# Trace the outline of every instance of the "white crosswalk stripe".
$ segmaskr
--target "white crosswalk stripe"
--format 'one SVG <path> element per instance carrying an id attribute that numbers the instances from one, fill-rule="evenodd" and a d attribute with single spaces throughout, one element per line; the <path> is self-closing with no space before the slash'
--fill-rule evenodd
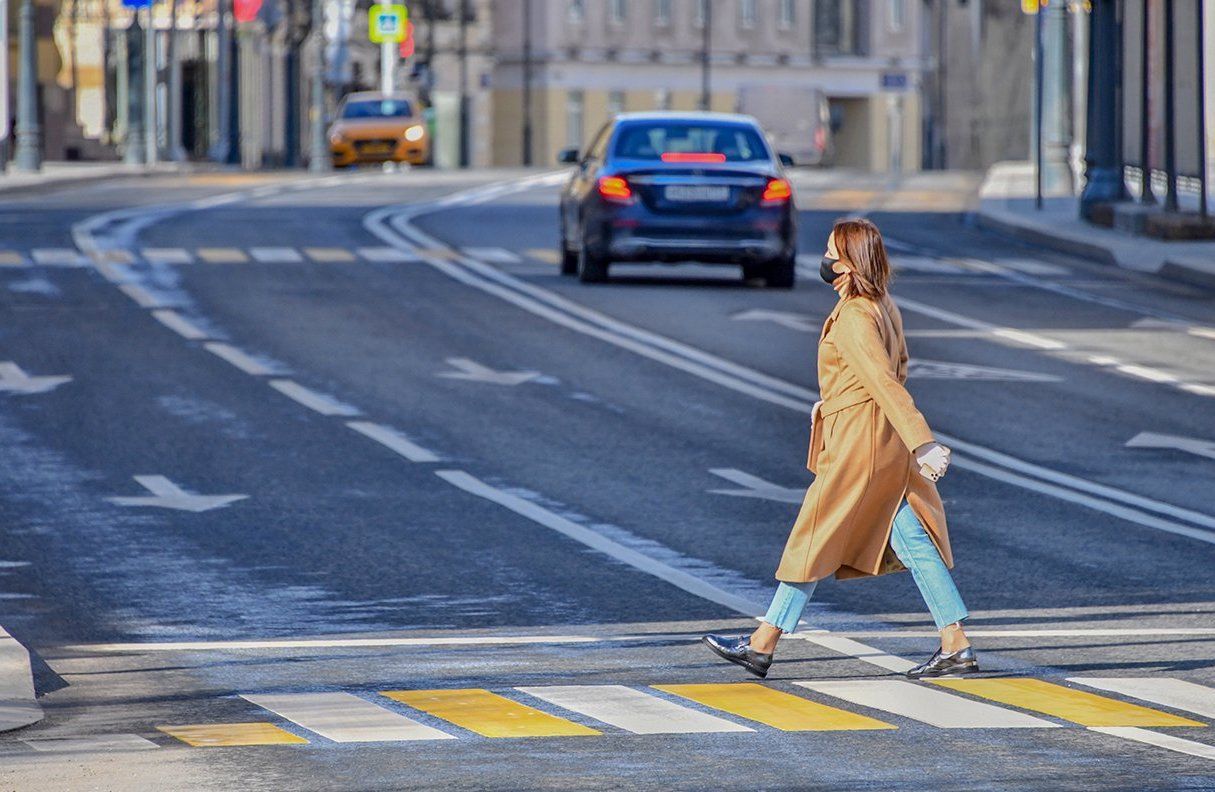
<path id="1" fill-rule="evenodd" d="M 1215 719 L 1215 689 L 1187 681 L 1164 677 L 1138 677 L 1114 678 L 1071 677 L 1069 681 L 1097 689 L 1115 693 Z"/>
<path id="2" fill-rule="evenodd" d="M 85 266 L 88 262 L 84 255 L 72 248 L 36 248 L 31 250 L 31 256 L 36 263 L 44 265 L 76 267 Z"/>
<path id="3" fill-rule="evenodd" d="M 568 710 L 579 713 L 636 734 L 712 733 L 719 732 L 750 732 L 754 730 L 721 718 L 694 710 L 621 685 L 574 685 L 568 686 L 519 687 L 517 690 Z"/>
<path id="4" fill-rule="evenodd" d="M 126 751 L 131 750 L 146 750 L 160 748 L 157 744 L 135 734 L 112 734 L 76 737 L 28 739 L 21 741 L 33 750 L 41 752 L 69 752 L 73 753 Z"/>
<path id="5" fill-rule="evenodd" d="M 296 263 L 304 261 L 301 253 L 292 247 L 251 247 L 248 252 L 254 260 L 260 263 Z"/>
<path id="6" fill-rule="evenodd" d="M 1215 760 L 1215 746 L 1186 739 L 1176 736 L 1138 727 L 1090 727 L 1091 731 L 1097 732 L 1135 741 L 1161 748 L 1206 759 Z"/>
<path id="7" fill-rule="evenodd" d="M 448 734 L 351 694 L 340 692 L 321 692 L 317 693 L 242 695 L 245 699 L 323 737 L 341 743 L 456 739 L 453 735 Z"/>
<path id="8" fill-rule="evenodd" d="M 521 258 L 518 254 L 500 247 L 463 247 L 462 252 L 467 256 L 491 263 L 501 263 L 508 264 L 520 262 Z"/>
<path id="9" fill-rule="evenodd" d="M 1039 718 L 901 680 L 841 680 L 837 681 L 795 681 L 796 685 L 862 706 L 880 710 L 941 728 L 1051 728 L 1059 725 Z"/>

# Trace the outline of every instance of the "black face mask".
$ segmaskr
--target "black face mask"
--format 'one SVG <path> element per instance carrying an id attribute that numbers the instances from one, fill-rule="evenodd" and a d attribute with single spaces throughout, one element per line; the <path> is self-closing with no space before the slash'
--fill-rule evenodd
<path id="1" fill-rule="evenodd" d="M 839 259 L 834 259 L 824 255 L 820 263 L 820 276 L 822 280 L 829 284 L 833 283 L 842 273 L 835 272 L 832 267 L 834 263 L 838 263 Z"/>

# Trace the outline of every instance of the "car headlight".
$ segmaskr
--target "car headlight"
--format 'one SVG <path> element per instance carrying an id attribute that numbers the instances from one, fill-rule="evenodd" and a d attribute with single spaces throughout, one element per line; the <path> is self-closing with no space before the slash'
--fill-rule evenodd
<path id="1" fill-rule="evenodd" d="M 340 144 L 346 142 L 344 136 L 339 132 L 335 132 L 330 134 L 329 139 L 332 144 Z"/>
<path id="2" fill-rule="evenodd" d="M 405 130 L 404 137 L 407 142 L 416 142 L 422 139 L 425 133 L 423 125 L 412 125 Z"/>

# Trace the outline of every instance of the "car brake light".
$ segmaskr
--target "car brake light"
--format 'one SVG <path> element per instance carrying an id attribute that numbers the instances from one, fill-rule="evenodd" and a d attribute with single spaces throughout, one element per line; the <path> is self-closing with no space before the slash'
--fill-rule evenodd
<path id="1" fill-rule="evenodd" d="M 665 152 L 660 155 L 663 162 L 686 163 L 719 163 L 727 161 L 724 153 L 705 152 Z"/>
<path id="2" fill-rule="evenodd" d="M 605 200 L 622 203 L 632 203 L 633 195 L 627 180 L 621 177 L 609 176 L 601 176 L 597 183 L 597 189 L 600 196 Z"/>
<path id="3" fill-rule="evenodd" d="M 792 191 L 790 183 L 786 179 L 777 178 L 769 180 L 762 196 L 762 202 L 766 204 L 774 204 L 787 202 L 792 196 Z"/>

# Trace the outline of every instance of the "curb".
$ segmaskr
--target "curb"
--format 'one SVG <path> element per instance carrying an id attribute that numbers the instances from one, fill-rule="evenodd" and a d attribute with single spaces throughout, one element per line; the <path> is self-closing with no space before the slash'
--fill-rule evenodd
<path id="1" fill-rule="evenodd" d="M 1215 289 L 1215 272 L 1188 264 L 1183 258 L 1166 258 L 1155 271 L 1122 267 L 1113 251 L 1102 245 L 1069 238 L 1007 220 L 981 211 L 973 211 L 968 214 L 968 222 L 975 227 L 1000 233 L 1037 246 L 1104 264 L 1156 276 L 1175 282 L 1202 288 Z"/>
<path id="2" fill-rule="evenodd" d="M 36 700 L 29 651 L 0 626 L 0 732 L 23 728 L 44 718 L 43 710 Z"/>
<path id="3" fill-rule="evenodd" d="M 193 163 L 174 164 L 149 168 L 137 166 L 129 166 L 129 171 L 121 166 L 95 173 L 88 173 L 60 178 L 47 178 L 41 181 L 16 184 L 4 184 L 4 175 L 0 175 L 0 197 L 27 195 L 41 195 L 64 189 L 69 189 L 114 179 L 131 178 L 142 178 L 167 175 L 176 175 L 194 172 L 198 170 Z"/>

